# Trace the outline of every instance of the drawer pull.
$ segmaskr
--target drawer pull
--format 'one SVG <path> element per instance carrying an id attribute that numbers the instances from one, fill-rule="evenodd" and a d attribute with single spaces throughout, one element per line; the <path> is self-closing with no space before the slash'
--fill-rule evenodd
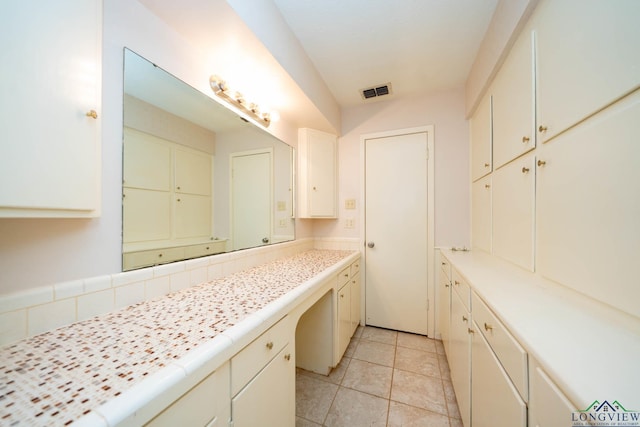
<path id="1" fill-rule="evenodd" d="M 285 360 L 290 361 L 291 357 L 291 355 L 290 354 L 286 354 L 284 357 Z"/>
<path id="2" fill-rule="evenodd" d="M 271 350 L 272 349 L 274 345 L 273 342 L 267 342 L 266 345 L 267 349 Z"/>
<path id="3" fill-rule="evenodd" d="M 463 315 L 462 318 L 463 321 L 466 322 L 468 321 L 468 318 L 467 317 Z"/>
<path id="4" fill-rule="evenodd" d="M 474 334 L 475 332 L 473 329 L 469 328 L 468 329 L 468 333 L 470 334 Z"/>
<path id="5" fill-rule="evenodd" d="M 493 326 L 491 324 L 487 324 L 485 321 L 484 325 L 484 329 L 487 331 L 489 331 L 493 329 Z"/>

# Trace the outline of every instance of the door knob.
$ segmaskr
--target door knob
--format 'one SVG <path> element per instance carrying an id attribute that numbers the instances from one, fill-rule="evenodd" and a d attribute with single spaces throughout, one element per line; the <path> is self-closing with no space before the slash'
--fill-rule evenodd
<path id="1" fill-rule="evenodd" d="M 367 245 L 369 248 L 373 248 L 375 245 L 375 243 L 373 242 L 368 242 Z"/>
<path id="2" fill-rule="evenodd" d="M 266 244 L 267 243 L 269 243 L 269 239 L 266 237 L 265 236 L 262 240 L 262 242 Z"/>

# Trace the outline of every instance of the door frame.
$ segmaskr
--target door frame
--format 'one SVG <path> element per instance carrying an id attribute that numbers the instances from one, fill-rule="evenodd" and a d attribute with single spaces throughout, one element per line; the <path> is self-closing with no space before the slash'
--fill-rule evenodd
<path id="1" fill-rule="evenodd" d="M 361 224 L 359 231 L 363 266 L 361 277 L 362 288 L 361 293 L 361 317 L 360 321 L 361 325 L 366 325 L 366 291 L 367 287 L 366 280 L 366 253 L 365 249 L 366 241 L 366 216 L 365 209 L 366 205 L 365 180 L 366 176 L 365 171 L 366 165 L 365 146 L 366 140 L 417 133 L 427 133 L 427 151 L 428 155 L 427 166 L 427 266 L 428 270 L 427 285 L 428 302 L 427 323 L 428 337 L 435 338 L 435 309 L 436 305 L 435 296 L 435 219 L 434 199 L 435 185 L 434 181 L 435 177 L 434 125 L 423 126 L 397 129 L 381 132 L 362 134 L 360 138 L 360 200 L 362 200 L 362 209 L 360 209 L 360 217 L 359 224 Z"/>

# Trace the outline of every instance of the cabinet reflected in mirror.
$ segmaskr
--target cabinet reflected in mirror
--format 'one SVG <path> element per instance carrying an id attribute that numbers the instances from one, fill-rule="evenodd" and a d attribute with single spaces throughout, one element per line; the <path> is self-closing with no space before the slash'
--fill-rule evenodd
<path id="1" fill-rule="evenodd" d="M 294 240 L 293 200 L 293 149 L 267 132 L 133 52 L 125 48 L 124 55 L 123 204 L 123 270 L 127 270 L 287 241 Z"/>

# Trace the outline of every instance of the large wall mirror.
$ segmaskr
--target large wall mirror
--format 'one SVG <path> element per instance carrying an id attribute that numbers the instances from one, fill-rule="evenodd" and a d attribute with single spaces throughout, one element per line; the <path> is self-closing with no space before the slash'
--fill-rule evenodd
<path id="1" fill-rule="evenodd" d="M 293 200 L 293 149 L 263 129 L 245 120 L 229 109 L 173 76 L 132 51 L 125 49 L 124 55 L 123 242 L 123 270 L 127 270 L 276 243 L 294 239 Z"/>

